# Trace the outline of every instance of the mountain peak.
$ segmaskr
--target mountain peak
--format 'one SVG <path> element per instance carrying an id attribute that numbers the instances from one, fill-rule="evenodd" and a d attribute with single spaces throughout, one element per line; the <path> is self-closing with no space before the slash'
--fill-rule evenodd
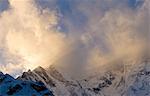
<path id="1" fill-rule="evenodd" d="M 44 84 L 39 82 L 28 81 L 24 81 L 15 79 L 8 74 L 3 74 L 1 71 L 0 73 L 0 96 L 6 96 L 10 95 L 17 96 L 54 96 L 52 92 L 48 90 Z"/>
<path id="2" fill-rule="evenodd" d="M 4 75 L 3 74 L 0 70 L 0 75 Z"/>
<path id="3" fill-rule="evenodd" d="M 136 64 L 125 65 L 127 66 L 121 67 L 118 68 L 118 67 L 113 70 L 109 70 L 103 73 L 99 74 L 91 74 L 83 79 L 78 80 L 70 79 L 64 77 L 64 73 L 59 71 L 57 67 L 57 66 L 52 65 L 46 69 L 45 69 L 40 66 L 30 72 L 26 72 L 26 76 L 20 79 L 22 80 L 41 81 L 45 84 L 47 88 L 52 89 L 52 90 L 56 96 L 83 96 L 82 94 L 86 94 L 84 96 L 104 96 L 100 94 L 104 94 L 106 96 L 111 96 L 110 94 L 115 94 L 115 96 L 121 96 L 122 93 L 125 96 L 130 96 L 128 95 L 135 96 L 146 96 L 146 95 L 143 94 L 148 94 L 147 96 L 148 96 L 150 95 L 149 90 L 150 86 L 148 85 L 144 85 L 145 83 L 148 84 L 150 83 L 150 77 L 149 79 L 150 73 L 150 62 L 148 61 L 144 61 L 142 62 L 133 62 Z M 142 88 L 143 87 L 139 85 L 143 85 L 145 89 L 143 90 L 141 90 Z M 120 71 L 120 68 L 125 70 L 117 72 L 119 69 Z M 138 92 L 142 93 L 138 95 Z M 127 70 L 123 69 L 126 68 Z M 137 90 L 139 91 L 134 91 Z"/>
<path id="4" fill-rule="evenodd" d="M 45 69 L 43 67 L 39 66 L 32 71 L 45 71 Z"/>

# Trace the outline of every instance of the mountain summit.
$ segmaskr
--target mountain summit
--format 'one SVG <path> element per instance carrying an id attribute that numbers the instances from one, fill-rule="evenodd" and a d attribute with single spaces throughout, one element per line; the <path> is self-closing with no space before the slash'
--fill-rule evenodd
<path id="1" fill-rule="evenodd" d="M 121 66 L 113 68 L 111 68 L 105 72 L 103 73 L 99 73 L 88 75 L 88 76 L 84 78 L 79 80 L 73 79 L 69 79 L 64 76 L 64 73 L 58 71 L 56 66 L 52 65 L 47 69 L 45 69 L 41 67 L 39 67 L 32 71 L 24 72 L 22 76 L 18 77 L 19 80 L 28 81 L 34 81 L 39 82 L 40 81 L 44 83 L 48 89 L 52 90 L 55 96 L 150 96 L 150 62 L 148 61 L 143 61 L 141 62 L 132 62 L 128 64 L 121 64 Z"/>
<path id="2" fill-rule="evenodd" d="M 0 96 L 54 96 L 52 92 L 53 91 L 48 90 L 45 85 L 41 82 L 25 81 L 15 79 L 9 75 L 7 74 L 3 74 L 1 71 L 0 73 Z"/>

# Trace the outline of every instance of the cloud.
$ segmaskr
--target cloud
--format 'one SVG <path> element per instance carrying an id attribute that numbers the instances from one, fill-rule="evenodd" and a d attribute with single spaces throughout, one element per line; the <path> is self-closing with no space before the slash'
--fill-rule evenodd
<path id="1" fill-rule="evenodd" d="M 5 11 L 1 14 L 0 21 L 0 26 L 1 30 L 0 33 L 1 38 L 0 43 L 1 41 L 1 47 L 4 48 L 7 53 L 8 54 L 4 53 L 6 61 L 8 61 L 14 57 L 7 56 L 12 54 L 13 55 L 21 58 L 19 62 L 16 62 L 19 64 L 14 64 L 14 66 L 12 69 L 13 64 L 3 64 L 1 70 L 12 74 L 12 70 L 16 72 L 15 65 L 17 68 L 17 66 L 21 67 L 26 70 L 29 69 L 33 69 L 41 65 L 44 67 L 48 66 L 47 62 L 49 61 L 53 62 L 57 57 L 60 53 L 60 51 L 64 49 L 65 38 L 64 40 L 65 35 L 57 31 L 57 25 L 58 21 L 57 14 L 55 11 L 41 10 L 37 9 L 35 4 L 33 1 L 29 0 L 11 0 L 9 1 L 10 5 L 10 9 Z M 13 60 L 14 61 L 18 61 L 18 58 L 14 58 Z"/>
<path id="2" fill-rule="evenodd" d="M 143 3 L 138 4 L 133 8 L 128 5 L 128 0 L 103 0 L 85 1 L 87 0 L 79 1 L 75 1 L 63 0 L 67 3 L 62 3 L 62 1 L 44 0 L 46 1 L 40 0 L 36 1 L 28 0 L 9 0 L 10 8 L 6 10 L 1 13 L 0 21 L 0 48 L 4 49 L 1 57 L 5 57 L 2 66 L 1 70 L 9 73 L 16 74 L 17 70 L 13 65 L 18 66 L 17 68 L 23 71 L 29 69 L 33 69 L 39 66 L 47 67 L 52 64 L 57 64 L 66 68 L 69 74 L 79 75 L 75 73 L 86 73 L 88 69 L 94 71 L 96 67 L 98 69 L 103 66 L 109 66 L 114 60 L 119 62 L 122 61 L 132 61 L 141 60 L 148 50 L 149 32 L 149 16 L 148 9 L 149 0 L 144 0 Z M 50 2 L 50 6 L 48 6 Z"/>
<path id="3" fill-rule="evenodd" d="M 102 66 L 113 66 L 114 62 L 117 63 L 124 64 L 124 62 L 137 62 L 146 58 L 149 58 L 147 54 L 149 49 L 147 49 L 147 44 L 149 47 L 148 41 L 149 43 L 149 33 L 150 35 L 149 26 L 149 9 L 148 0 L 144 0 L 146 1 L 141 5 L 137 5 L 133 7 L 135 8 L 129 7 L 127 0 L 126 0 L 122 3 L 116 0 L 117 1 L 98 0 L 100 1 L 86 2 L 86 1 L 75 3 L 77 5 L 76 7 L 87 19 L 86 24 L 82 26 L 84 30 L 76 32 L 77 30 L 74 31 L 74 28 L 70 27 L 71 28 L 69 32 L 70 36 L 73 38 L 74 35 L 77 42 L 77 43 L 74 48 L 75 51 L 72 52 L 72 54 L 68 55 L 69 58 L 63 59 L 67 57 L 63 57 L 62 61 L 66 63 L 61 63 L 61 60 L 57 63 L 62 65 L 66 64 L 70 64 L 71 65 L 68 69 L 69 70 L 73 71 L 74 68 L 76 70 L 75 71 L 71 73 L 76 73 L 80 72 L 81 69 L 83 73 L 84 74 L 90 72 L 102 70 L 105 68 Z M 98 4 L 105 4 L 108 5 L 104 7 L 103 6 Z M 71 63 L 72 64 L 77 66 L 77 68 L 73 66 L 73 69 L 72 67 Z M 67 25 L 73 25 L 68 22 L 67 21 Z M 68 59 L 73 57 L 73 59 L 74 60 Z M 113 3 L 115 2 L 119 2 L 117 4 Z M 75 11 L 73 10 L 73 12 L 77 12 Z"/>

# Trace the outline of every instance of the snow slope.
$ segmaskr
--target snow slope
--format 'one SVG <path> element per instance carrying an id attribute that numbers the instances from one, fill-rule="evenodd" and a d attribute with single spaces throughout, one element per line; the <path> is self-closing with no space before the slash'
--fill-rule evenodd
<path id="1" fill-rule="evenodd" d="M 42 82 L 24 81 L 20 80 L 18 80 L 14 79 L 14 78 L 7 74 L 2 74 L 4 73 L 0 72 L 0 96 L 54 96 L 52 92 L 48 90 Z"/>
<path id="2" fill-rule="evenodd" d="M 110 68 L 106 71 L 102 73 L 97 73 L 89 75 L 79 80 L 73 79 L 69 79 L 64 76 L 65 73 L 61 72 L 58 71 L 56 66 L 53 65 L 46 69 L 39 67 L 32 71 L 24 72 L 22 76 L 18 77 L 18 79 L 22 80 L 37 81 L 41 81 L 45 84 L 47 88 L 52 90 L 53 91 L 55 96 L 150 96 L 150 62 L 146 60 L 139 62 L 132 62 L 125 64 L 116 64 L 115 67 Z"/>

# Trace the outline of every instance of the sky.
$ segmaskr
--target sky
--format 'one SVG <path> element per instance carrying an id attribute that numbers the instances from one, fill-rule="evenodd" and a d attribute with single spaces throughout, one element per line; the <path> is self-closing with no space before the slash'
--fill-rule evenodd
<path id="1" fill-rule="evenodd" d="M 81 71 L 87 70 L 92 70 L 98 66 L 108 66 L 108 63 L 115 61 L 113 60 L 123 61 L 127 61 L 140 60 L 144 57 L 147 57 L 149 53 L 149 39 L 150 35 L 149 26 L 150 19 L 149 12 L 150 4 L 149 0 L 0 0 L 0 71 L 16 76 L 29 69 L 33 70 L 35 68 L 39 66 L 46 68 L 53 64 L 59 64 L 63 66 L 67 66 L 68 69 L 73 70 L 77 69 Z"/>

